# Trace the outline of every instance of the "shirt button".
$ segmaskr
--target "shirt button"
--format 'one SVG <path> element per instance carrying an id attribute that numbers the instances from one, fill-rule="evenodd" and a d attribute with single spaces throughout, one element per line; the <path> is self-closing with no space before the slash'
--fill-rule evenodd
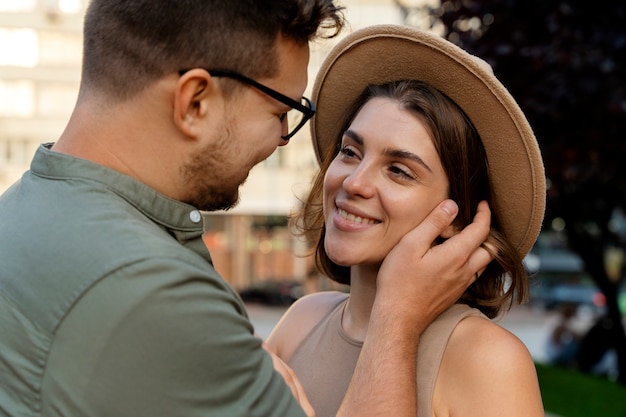
<path id="1" fill-rule="evenodd" d="M 190 219 L 193 223 L 200 223 L 202 219 L 201 213 L 199 211 L 195 210 L 193 211 L 191 211 L 189 215 Z"/>

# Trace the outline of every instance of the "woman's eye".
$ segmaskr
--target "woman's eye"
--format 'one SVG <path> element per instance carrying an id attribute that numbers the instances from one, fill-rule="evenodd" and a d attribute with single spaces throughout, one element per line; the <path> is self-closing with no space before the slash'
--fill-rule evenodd
<path id="1" fill-rule="evenodd" d="M 393 165 L 388 169 L 395 175 L 400 176 L 409 179 L 414 179 L 415 177 L 409 171 L 402 168 L 398 166 Z"/>
<path id="2" fill-rule="evenodd" d="M 355 157 L 356 155 L 356 154 L 352 148 L 348 146 L 344 146 L 340 148 L 340 152 L 343 156 L 348 157 Z"/>

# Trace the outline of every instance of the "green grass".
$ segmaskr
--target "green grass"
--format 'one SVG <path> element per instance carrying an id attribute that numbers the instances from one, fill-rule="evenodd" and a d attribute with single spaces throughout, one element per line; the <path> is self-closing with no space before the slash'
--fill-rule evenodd
<path id="1" fill-rule="evenodd" d="M 595 377 L 567 369 L 537 364 L 536 365 L 545 411 L 565 417 L 626 417 L 626 387 L 603 378 Z"/>

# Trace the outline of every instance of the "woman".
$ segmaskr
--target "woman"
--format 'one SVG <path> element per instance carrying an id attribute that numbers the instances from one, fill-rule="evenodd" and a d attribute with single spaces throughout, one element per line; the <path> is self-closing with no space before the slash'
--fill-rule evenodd
<path id="1" fill-rule="evenodd" d="M 481 201 L 487 201 L 492 211 L 492 230 L 486 244 L 495 258 L 454 306 L 442 313 L 420 337 L 417 360 L 417 416 L 508 416 L 544 416 L 534 363 L 525 346 L 517 337 L 490 320 L 515 302 L 525 301 L 528 280 L 521 261 L 538 236 L 545 203 L 545 187 L 542 162 L 535 138 L 518 106 L 482 62 L 439 38 L 404 27 L 378 26 L 356 32 L 337 45 L 322 67 L 313 92 L 319 105 L 312 136 L 322 167 L 296 224 L 314 246 L 317 266 L 332 280 L 350 285 L 349 295 L 339 292 L 320 292 L 300 299 L 287 312 L 268 339 L 268 343 L 296 372 L 318 417 L 333 416 L 345 393 L 365 338 L 376 289 L 376 277 L 383 260 L 398 241 L 446 197 L 456 201 L 460 212 L 452 226 L 439 237 L 443 241 L 470 223 Z M 334 121 L 344 108 L 350 109 L 342 122 Z"/>

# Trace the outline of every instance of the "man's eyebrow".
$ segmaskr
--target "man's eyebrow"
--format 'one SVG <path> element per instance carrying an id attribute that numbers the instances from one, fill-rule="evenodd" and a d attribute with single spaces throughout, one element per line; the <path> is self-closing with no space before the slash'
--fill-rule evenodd
<path id="1" fill-rule="evenodd" d="M 411 152 L 399 149 L 392 149 L 386 148 L 384 151 L 384 155 L 395 158 L 402 159 L 408 159 L 413 161 L 419 164 L 432 173 L 432 170 L 421 157 Z M 349 129 L 344 132 L 344 136 L 348 137 L 355 141 L 359 145 L 363 145 L 364 142 L 363 137 L 356 132 Z"/>

